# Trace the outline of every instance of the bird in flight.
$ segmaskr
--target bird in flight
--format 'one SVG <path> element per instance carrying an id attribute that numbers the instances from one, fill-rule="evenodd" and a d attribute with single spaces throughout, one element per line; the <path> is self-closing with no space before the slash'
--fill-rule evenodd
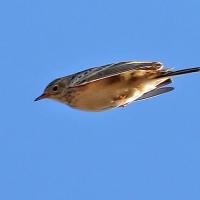
<path id="1" fill-rule="evenodd" d="M 93 112 L 102 111 L 119 107 L 124 107 L 134 101 L 138 101 L 150 98 L 172 91 L 175 88 L 166 86 L 172 82 L 171 78 L 175 76 L 196 72 L 200 72 L 200 67 L 193 68 L 174 71 L 168 68 L 164 68 L 162 64 L 158 62 L 138 62 L 130 61 L 128 62 L 121 62 L 92 68 L 67 76 L 56 79 L 49 84 L 44 91 L 43 94 L 36 98 L 35 101 L 47 98 L 52 99 L 65 104 L 69 106 L 80 110 Z"/>

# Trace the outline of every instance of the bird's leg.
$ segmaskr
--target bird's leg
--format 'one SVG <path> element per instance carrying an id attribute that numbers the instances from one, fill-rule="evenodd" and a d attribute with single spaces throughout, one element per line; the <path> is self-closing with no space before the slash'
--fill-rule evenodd
<path id="1" fill-rule="evenodd" d="M 118 100 L 123 100 L 127 98 L 127 95 L 123 94 L 124 95 L 120 95 Z"/>
<path id="2" fill-rule="evenodd" d="M 124 100 L 126 99 L 128 95 L 126 94 L 122 94 L 112 99 L 115 101 L 119 101 Z"/>
<path id="3" fill-rule="evenodd" d="M 126 100 L 128 96 L 128 94 L 122 94 L 120 95 L 115 98 L 114 97 L 114 101 L 118 101 L 123 102 L 123 100 Z M 121 105 L 118 107 L 123 107 L 123 108 L 127 106 L 128 104 L 129 103 L 125 103 Z"/>

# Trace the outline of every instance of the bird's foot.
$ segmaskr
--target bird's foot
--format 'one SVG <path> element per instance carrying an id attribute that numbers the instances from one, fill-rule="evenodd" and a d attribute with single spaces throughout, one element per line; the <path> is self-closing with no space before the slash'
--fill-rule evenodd
<path id="1" fill-rule="evenodd" d="M 128 103 L 118 106 L 121 108 L 123 108 L 127 107 Z"/>

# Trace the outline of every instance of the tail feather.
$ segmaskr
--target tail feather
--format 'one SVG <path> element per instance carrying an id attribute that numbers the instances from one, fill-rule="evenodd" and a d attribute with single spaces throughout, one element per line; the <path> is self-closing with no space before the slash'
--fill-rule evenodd
<path id="1" fill-rule="evenodd" d="M 200 67 L 195 67 L 197 68 L 192 68 L 180 70 L 174 71 L 168 71 L 161 75 L 159 78 L 164 77 L 169 77 L 181 75 L 192 73 L 196 72 L 200 72 Z"/>

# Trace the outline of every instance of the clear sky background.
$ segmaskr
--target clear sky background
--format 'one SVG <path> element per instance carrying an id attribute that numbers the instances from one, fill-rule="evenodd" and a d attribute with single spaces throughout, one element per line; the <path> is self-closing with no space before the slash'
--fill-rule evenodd
<path id="1" fill-rule="evenodd" d="M 200 73 L 176 78 L 173 84 L 177 89 L 172 92 L 151 100 L 131 104 L 127 108 L 98 113 L 88 113 L 74 110 L 64 105 L 51 101 L 33 102 L 34 98 L 40 95 L 46 85 L 55 78 L 66 75 L 91 67 L 120 61 L 135 60 L 160 61 L 166 66 L 178 69 L 196 66 L 200 66 L 200 0 L 194 0 L 145 0 L 125 0 L 121 1 L 111 0 L 62 0 L 58 1 L 46 0 L 21 0 L 0 2 L 0 53 L 1 83 L 0 164 L 0 199 L 5 200 L 138 200 L 189 200 L 200 200 L 200 104 Z"/>

